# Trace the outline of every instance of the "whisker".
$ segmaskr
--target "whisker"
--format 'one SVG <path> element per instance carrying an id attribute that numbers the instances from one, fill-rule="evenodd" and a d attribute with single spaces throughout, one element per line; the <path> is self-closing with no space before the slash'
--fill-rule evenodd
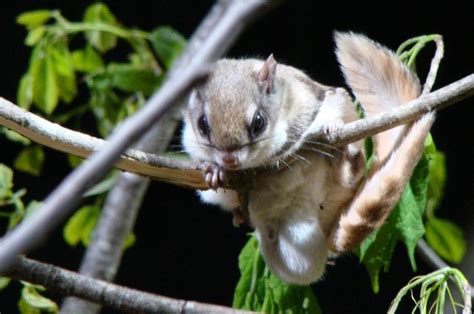
<path id="1" fill-rule="evenodd" d="M 323 151 L 312 147 L 302 147 L 301 150 L 311 151 L 316 152 L 331 158 L 334 158 L 334 155 L 328 152 Z"/>
<path id="2" fill-rule="evenodd" d="M 290 170 L 293 168 L 287 163 L 287 162 L 282 159 L 278 159 L 278 162 L 280 162 Z"/>
<path id="3" fill-rule="evenodd" d="M 291 154 L 293 155 L 289 155 L 292 156 L 298 159 L 307 163 L 307 164 L 311 164 L 311 162 L 307 160 L 307 159 L 302 156 L 295 153 Z"/>
<path id="4" fill-rule="evenodd" d="M 315 141 L 305 141 L 305 143 L 309 144 L 313 144 L 329 148 L 333 150 L 335 150 L 341 152 L 341 149 L 329 144 L 323 142 Z"/>

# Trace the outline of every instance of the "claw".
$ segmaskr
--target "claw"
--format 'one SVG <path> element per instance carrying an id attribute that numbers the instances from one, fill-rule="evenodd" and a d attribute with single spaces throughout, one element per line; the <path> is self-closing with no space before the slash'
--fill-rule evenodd
<path id="1" fill-rule="evenodd" d="M 217 190 L 218 187 L 224 183 L 225 175 L 225 173 L 223 169 L 218 166 L 214 164 L 209 163 L 205 163 L 202 169 L 204 179 L 209 188 L 214 189 L 212 190 Z"/>
<path id="2" fill-rule="evenodd" d="M 333 140 L 334 139 L 336 134 L 338 134 L 344 125 L 344 121 L 340 119 L 338 119 L 333 121 L 332 121 L 325 126 L 323 130 L 325 135 L 331 140 Z"/>

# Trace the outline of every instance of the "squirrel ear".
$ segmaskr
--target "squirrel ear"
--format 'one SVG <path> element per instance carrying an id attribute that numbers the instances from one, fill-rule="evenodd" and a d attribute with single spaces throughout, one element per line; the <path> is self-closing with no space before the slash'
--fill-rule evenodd
<path id="1" fill-rule="evenodd" d="M 276 72 L 277 63 L 273 56 L 273 54 L 271 54 L 263 64 L 261 68 L 258 72 L 257 75 L 257 79 L 259 84 L 264 92 L 269 93 L 273 92 L 274 83 Z"/>

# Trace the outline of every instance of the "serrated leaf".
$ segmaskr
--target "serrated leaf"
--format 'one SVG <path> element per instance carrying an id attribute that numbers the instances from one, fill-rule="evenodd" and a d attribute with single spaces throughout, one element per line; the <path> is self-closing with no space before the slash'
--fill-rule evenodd
<path id="1" fill-rule="evenodd" d="M 103 180 L 95 185 L 87 191 L 84 193 L 84 197 L 87 197 L 99 195 L 109 191 L 115 184 L 118 178 L 118 177 L 115 172 L 115 174 Z"/>
<path id="2" fill-rule="evenodd" d="M 36 107 L 48 115 L 52 113 L 58 104 L 59 96 L 59 90 L 55 66 L 51 56 L 48 52 L 37 52 L 31 62 L 31 71 L 33 91 L 33 99 Z"/>
<path id="3" fill-rule="evenodd" d="M 113 25 L 117 25 L 117 21 L 115 17 L 104 3 L 95 3 L 87 8 L 86 13 L 85 11 L 84 21 L 90 23 L 101 23 Z M 115 47 L 117 40 L 116 35 L 109 33 L 101 31 L 89 31 L 85 33 L 87 41 L 98 50 L 103 53 Z"/>
<path id="4" fill-rule="evenodd" d="M 25 40 L 25 44 L 30 47 L 36 45 L 43 37 L 46 31 L 46 29 L 45 27 L 41 25 L 30 30 Z"/>
<path id="5" fill-rule="evenodd" d="M 162 81 L 162 75 L 156 75 L 151 69 L 141 66 L 137 66 L 130 64 L 112 64 L 108 67 L 107 72 L 111 79 L 112 86 L 127 92 L 142 92 L 146 96 L 151 95 L 158 87 Z"/>
<path id="6" fill-rule="evenodd" d="M 397 206 L 383 226 L 378 230 L 376 232 L 376 236 L 369 237 L 363 242 L 366 247 L 364 256 L 362 262 L 369 274 L 374 293 L 378 293 L 379 289 L 379 276 L 382 269 L 388 272 L 388 270 L 393 252 L 398 239 L 398 231 L 395 227 L 396 222 L 399 209 Z"/>
<path id="7" fill-rule="evenodd" d="M 376 294 L 379 290 L 379 280 L 380 270 L 388 271 L 396 243 L 399 238 L 403 241 L 406 247 L 412 268 L 416 270 L 415 256 L 414 256 L 416 244 L 425 232 L 422 218 L 426 206 L 429 175 L 429 160 L 425 153 L 420 160 L 413 173 L 408 185 L 405 188 L 397 205 L 383 226 L 367 238 L 358 248 L 359 257 L 366 268 L 371 279 L 372 287 Z"/>
<path id="8" fill-rule="evenodd" d="M 30 140 L 16 132 L 8 129 L 4 127 L 0 127 L 0 133 L 4 135 L 5 135 L 5 137 L 11 141 L 25 145 L 29 145 L 31 142 Z"/>
<path id="9" fill-rule="evenodd" d="M 11 279 L 9 278 L 0 276 L 0 291 L 4 289 L 8 286 L 11 281 Z"/>
<path id="10" fill-rule="evenodd" d="M 94 49 L 91 45 L 87 45 L 83 50 L 75 50 L 72 54 L 73 61 L 75 69 L 80 72 L 90 73 L 98 70 L 104 67 L 104 64 L 101 56 Z"/>
<path id="11" fill-rule="evenodd" d="M 252 236 L 242 250 L 239 259 L 239 268 L 241 272 L 241 276 L 234 293 L 233 307 L 241 309 L 265 312 L 266 313 L 322 313 L 310 287 L 291 285 L 283 282 L 268 271 L 259 250 L 258 242 L 254 236 Z"/>
<path id="12" fill-rule="evenodd" d="M 25 172 L 34 176 L 39 176 L 41 173 L 45 157 L 43 149 L 41 146 L 33 145 L 35 146 L 30 146 L 23 149 L 15 159 L 14 164 L 15 169 Z"/>
<path id="13" fill-rule="evenodd" d="M 0 164 L 0 200 L 3 200 L 12 194 L 11 190 L 13 186 L 13 172 L 10 168 L 3 164 Z"/>
<path id="14" fill-rule="evenodd" d="M 412 269 L 416 271 L 415 251 L 416 245 L 423 236 L 425 232 L 422 216 L 422 210 L 421 210 L 411 186 L 408 186 L 404 191 L 398 205 L 400 209 L 399 215 L 396 226 L 400 233 L 401 238 L 405 244 Z M 424 194 L 426 195 L 426 190 Z"/>
<path id="15" fill-rule="evenodd" d="M 181 53 L 186 44 L 186 39 L 180 34 L 169 26 L 162 26 L 155 29 L 150 35 L 150 40 L 152 44 L 153 49 L 167 69 L 169 69 L 173 62 Z"/>
<path id="16" fill-rule="evenodd" d="M 59 95 L 61 99 L 66 103 L 70 103 L 74 99 L 77 94 L 77 87 L 73 58 L 65 42 L 60 42 L 56 46 L 49 48 L 51 49 L 50 53 L 53 60 L 57 78 L 57 83 L 59 90 Z"/>
<path id="17" fill-rule="evenodd" d="M 95 224 L 99 210 L 97 206 L 83 206 L 69 219 L 65 226 L 63 230 L 63 236 L 65 240 L 68 244 L 72 246 L 76 246 L 80 241 L 88 241 L 90 236 L 91 230 L 91 224 L 95 225 Z"/>
<path id="18" fill-rule="evenodd" d="M 17 94 L 17 102 L 19 106 L 26 110 L 29 110 L 33 101 L 33 84 L 32 77 L 29 73 L 25 73 L 20 80 L 18 89 Z"/>
<path id="19" fill-rule="evenodd" d="M 50 19 L 52 15 L 52 11 L 48 10 L 34 10 L 36 11 L 31 11 L 23 13 L 18 16 L 17 15 L 16 21 L 18 24 L 26 26 L 30 28 L 36 27 L 44 24 Z"/>
<path id="20" fill-rule="evenodd" d="M 30 285 L 25 285 L 22 290 L 21 295 L 22 300 L 27 304 L 34 309 L 41 311 L 46 311 L 55 313 L 58 312 L 58 307 L 55 302 L 41 295 L 37 290 L 36 286 Z"/>
<path id="21" fill-rule="evenodd" d="M 425 236 L 428 243 L 439 256 L 452 263 L 460 263 L 462 260 L 466 252 L 467 243 L 461 228 L 449 220 L 438 218 L 434 216 L 427 220 L 426 229 L 426 234 Z"/>

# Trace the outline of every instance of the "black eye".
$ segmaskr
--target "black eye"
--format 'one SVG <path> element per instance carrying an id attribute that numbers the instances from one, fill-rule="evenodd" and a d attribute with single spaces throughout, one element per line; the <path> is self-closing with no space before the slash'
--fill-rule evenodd
<path id="1" fill-rule="evenodd" d="M 205 115 L 202 115 L 198 120 L 198 126 L 199 130 L 203 136 L 208 137 L 210 133 L 210 128 Z"/>
<path id="2" fill-rule="evenodd" d="M 252 137 L 253 137 L 257 136 L 263 132 L 266 126 L 266 120 L 265 116 L 262 112 L 258 111 L 257 111 L 254 116 L 250 127 L 250 132 Z"/>

